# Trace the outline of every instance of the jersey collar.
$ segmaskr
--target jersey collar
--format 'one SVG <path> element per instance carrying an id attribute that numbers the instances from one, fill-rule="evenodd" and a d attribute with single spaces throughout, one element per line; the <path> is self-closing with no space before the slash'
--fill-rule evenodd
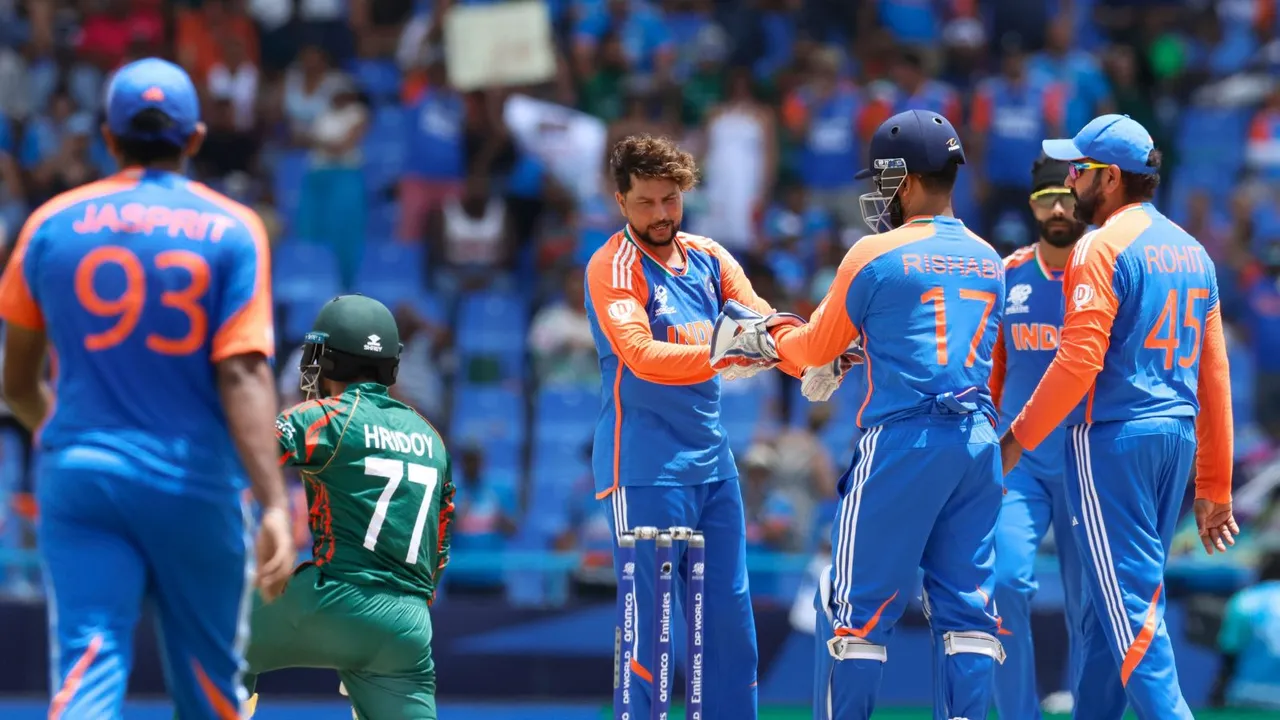
<path id="1" fill-rule="evenodd" d="M 678 270 L 673 269 L 653 255 L 643 243 L 636 240 L 632 233 L 632 229 L 629 223 L 623 229 L 624 237 L 636 247 L 644 255 L 669 276 L 674 277 L 682 276 L 687 272 L 689 264 L 688 254 L 681 238 L 681 233 L 677 232 L 673 241 L 684 263 L 683 267 Z"/>
<path id="2" fill-rule="evenodd" d="M 345 392 L 357 391 L 366 394 L 389 395 L 389 390 L 387 386 L 374 382 L 362 382 L 349 384 Z"/>
<path id="3" fill-rule="evenodd" d="M 1135 210 L 1141 209 L 1148 203 L 1132 203 L 1121 207 L 1115 211 L 1104 221 L 1103 226 L 1104 227 L 1110 224 L 1122 215 L 1127 214 Z"/>
<path id="4" fill-rule="evenodd" d="M 962 225 L 964 224 L 960 219 L 955 217 L 942 215 L 932 216 L 918 215 L 910 218 L 903 222 L 902 228 L 909 225 L 924 225 L 938 223 L 948 223 Z"/>
<path id="5" fill-rule="evenodd" d="M 1034 250 L 1034 256 L 1038 267 L 1045 279 L 1053 281 L 1061 281 L 1063 276 L 1063 270 L 1054 270 L 1048 266 L 1041 255 L 1039 242 L 1037 243 Z"/>

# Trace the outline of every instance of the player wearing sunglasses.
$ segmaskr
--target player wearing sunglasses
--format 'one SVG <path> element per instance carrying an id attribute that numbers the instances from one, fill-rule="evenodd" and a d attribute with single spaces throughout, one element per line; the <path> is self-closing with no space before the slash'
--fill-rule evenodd
<path id="1" fill-rule="evenodd" d="M 1007 652 L 1006 662 L 996 668 L 995 703 L 1000 717 L 1036 720 L 1041 717 L 1031 626 L 1031 604 L 1039 585 L 1033 569 L 1039 546 L 1052 525 L 1059 557 L 1074 677 L 1081 596 L 1081 571 L 1065 497 L 1065 431 L 1061 426 L 1034 451 L 1027 452 L 1015 470 L 1006 477 L 1002 509 L 996 533 L 995 598 L 1002 622 L 1001 640 Z M 1002 430 L 1008 428 L 1031 395 L 1057 351 L 1063 315 L 1062 275 L 1075 245 L 1085 231 L 1086 224 L 1075 217 L 1076 199 L 1066 184 L 1071 164 L 1041 156 L 1032 167 L 1032 191 L 1028 201 L 1038 229 L 1038 242 L 1018 250 L 1005 259 L 1006 309 L 994 354 L 990 390 L 998 408 Z"/>

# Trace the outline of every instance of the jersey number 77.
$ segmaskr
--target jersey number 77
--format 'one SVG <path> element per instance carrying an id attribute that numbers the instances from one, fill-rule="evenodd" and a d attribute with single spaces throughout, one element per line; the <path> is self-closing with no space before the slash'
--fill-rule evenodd
<path id="1" fill-rule="evenodd" d="M 421 544 L 421 540 L 432 499 L 439 481 L 439 472 L 437 468 L 381 457 L 366 457 L 364 463 L 366 475 L 384 478 L 387 482 L 378 499 L 364 539 L 364 547 L 371 551 L 375 550 L 391 502 L 396 491 L 407 475 L 408 482 L 423 486 L 423 494 L 417 514 L 405 561 L 409 565 L 417 565 Z"/>

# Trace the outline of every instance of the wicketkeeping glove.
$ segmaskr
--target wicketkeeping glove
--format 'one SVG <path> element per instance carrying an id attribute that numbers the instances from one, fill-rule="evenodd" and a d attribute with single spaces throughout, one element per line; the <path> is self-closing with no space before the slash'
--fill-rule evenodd
<path id="1" fill-rule="evenodd" d="M 855 340 L 844 353 L 832 362 L 822 366 L 809 367 L 802 373 L 802 395 L 812 402 L 826 402 L 840 386 L 845 373 L 854 366 L 865 362 L 865 355 L 859 342 Z"/>
<path id="2" fill-rule="evenodd" d="M 714 326 L 710 348 L 712 368 L 724 379 L 736 379 L 748 377 L 779 363 L 775 342 L 768 331 L 772 328 L 788 325 L 803 325 L 805 320 L 791 313 L 776 313 L 766 317 L 733 300 L 726 303 Z"/>

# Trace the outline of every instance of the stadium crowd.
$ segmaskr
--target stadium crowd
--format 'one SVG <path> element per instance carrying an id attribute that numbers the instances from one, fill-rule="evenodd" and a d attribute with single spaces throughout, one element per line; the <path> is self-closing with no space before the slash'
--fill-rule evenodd
<path id="1" fill-rule="evenodd" d="M 103 86 L 117 66 L 147 54 L 170 57 L 188 69 L 201 90 L 209 136 L 190 174 L 257 209 L 272 233 L 282 401 L 296 401 L 296 345 L 319 304 L 341 291 L 360 291 L 396 305 L 406 348 L 396 393 L 439 426 L 459 454 L 457 556 L 520 548 L 584 551 L 569 586 L 483 564 L 449 573 L 448 593 L 491 593 L 535 603 L 611 588 L 609 524 L 590 491 L 587 456 L 599 400 L 599 370 L 583 302 L 583 264 L 621 225 L 604 164 L 578 168 L 589 189 L 568 188 L 539 151 L 510 128 L 503 103 L 516 94 L 579 111 L 605 129 L 606 142 L 637 132 L 668 134 L 694 151 L 702 167 L 702 184 L 687 200 L 685 230 L 714 237 L 743 262 L 756 288 L 777 307 L 807 315 L 825 291 L 845 250 L 864 233 L 855 179 L 870 131 L 892 112 L 919 107 L 944 113 L 961 131 L 970 158 L 957 186 L 957 215 L 1004 252 L 1036 240 L 1026 197 L 1041 138 L 1069 136 L 1097 113 L 1125 112 L 1151 130 L 1166 159 L 1159 205 L 1202 242 L 1218 267 L 1229 334 L 1237 428 L 1239 513 L 1261 548 L 1280 530 L 1280 40 L 1280 13 L 1274 0 L 1177 2 L 1110 0 L 648 0 L 548 0 L 555 40 L 555 76 L 543 85 L 459 91 L 451 88 L 444 17 L 459 0 L 0 0 L 0 247 L 11 248 L 28 213 L 53 195 L 114 171 L 98 133 Z M 775 373 L 724 385 L 726 418 L 747 489 L 748 543 L 765 553 L 822 553 L 836 479 L 848 460 L 851 413 L 839 401 L 809 406 L 788 378 Z M 6 417 L 0 420 L 0 538 L 9 550 L 28 545 L 30 440 Z M 761 599 L 789 603 L 797 580 L 780 571 L 752 575 Z M 9 592 L 29 592 L 28 572 L 0 573 Z M 1205 591 L 1190 569 L 1184 582 Z"/>

